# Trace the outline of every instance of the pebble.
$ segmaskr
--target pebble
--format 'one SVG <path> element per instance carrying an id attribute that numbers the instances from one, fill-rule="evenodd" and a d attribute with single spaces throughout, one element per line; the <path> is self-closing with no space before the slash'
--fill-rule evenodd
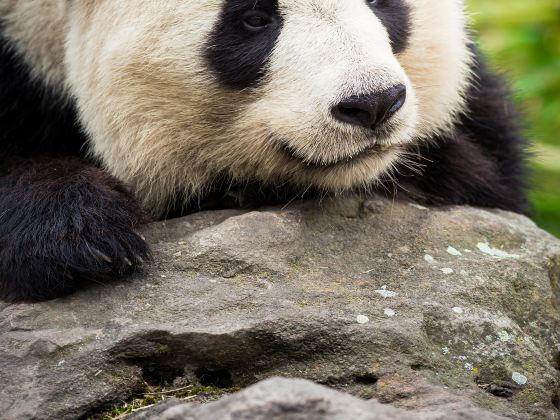
<path id="1" fill-rule="evenodd" d="M 396 313 L 393 309 L 387 308 L 384 311 L 384 315 L 386 315 L 388 317 L 393 317 L 397 314 Z"/>
<path id="2" fill-rule="evenodd" d="M 512 376 L 512 380 L 519 385 L 526 385 L 528 381 L 528 378 L 524 375 L 520 373 L 516 372 L 513 372 Z"/>
<path id="3" fill-rule="evenodd" d="M 462 256 L 462 253 L 455 248 L 450 246 L 447 249 L 447 253 L 454 256 Z"/>

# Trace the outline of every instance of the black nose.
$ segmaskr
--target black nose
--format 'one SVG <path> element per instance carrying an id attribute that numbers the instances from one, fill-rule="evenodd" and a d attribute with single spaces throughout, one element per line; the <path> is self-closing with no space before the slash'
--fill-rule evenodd
<path id="1" fill-rule="evenodd" d="M 335 118 L 343 122 L 368 128 L 375 129 L 388 120 L 399 110 L 402 108 L 406 100 L 406 86 L 400 84 L 384 91 L 365 95 L 353 96 L 344 100 L 331 110 Z"/>

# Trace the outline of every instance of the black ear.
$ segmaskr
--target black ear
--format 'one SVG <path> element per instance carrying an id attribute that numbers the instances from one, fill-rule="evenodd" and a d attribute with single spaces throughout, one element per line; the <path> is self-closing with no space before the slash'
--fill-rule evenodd
<path id="1" fill-rule="evenodd" d="M 66 295 L 87 284 L 104 283 L 116 277 L 131 273 L 149 257 L 149 251 L 145 242 L 134 230 L 146 219 L 139 207 L 119 182 L 103 171 L 74 158 L 55 159 L 51 158 L 19 159 L 11 158 L 0 163 L 0 298 L 9 301 L 34 301 L 54 298 Z"/>

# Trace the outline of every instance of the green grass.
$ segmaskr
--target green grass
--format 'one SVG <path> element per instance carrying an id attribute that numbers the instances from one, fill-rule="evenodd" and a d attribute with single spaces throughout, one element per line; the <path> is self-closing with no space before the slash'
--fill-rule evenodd
<path id="1" fill-rule="evenodd" d="M 537 155 L 533 163 L 534 172 L 531 196 L 535 206 L 535 220 L 539 225 L 560 237 L 560 0 L 513 1 L 509 0 L 468 0 L 469 10 L 473 15 L 473 20 L 478 31 L 482 48 L 494 66 L 508 76 L 516 92 L 516 100 L 526 116 L 527 134 L 537 145 Z"/>
<path id="2" fill-rule="evenodd" d="M 538 219 L 540 225 L 545 229 L 560 236 L 559 222 L 560 196 L 560 149 L 545 144 L 543 145 L 538 145 L 535 151 L 535 158 L 533 172 L 533 179 L 534 187 L 531 196 L 534 203 L 537 203 Z"/>

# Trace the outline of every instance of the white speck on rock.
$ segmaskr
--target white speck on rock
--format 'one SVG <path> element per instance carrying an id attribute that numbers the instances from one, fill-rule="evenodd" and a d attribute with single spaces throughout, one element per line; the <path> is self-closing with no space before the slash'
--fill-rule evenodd
<path id="1" fill-rule="evenodd" d="M 515 259 L 519 259 L 520 257 L 519 255 L 513 254 L 509 254 L 508 252 L 498 249 L 492 247 L 487 243 L 478 243 L 477 248 L 482 252 L 493 257 L 502 259 L 506 258 Z"/>
<path id="2" fill-rule="evenodd" d="M 387 290 L 387 286 L 385 285 L 381 287 L 381 289 L 374 291 L 385 298 L 392 298 L 398 296 L 398 293 L 393 291 Z"/>
<path id="3" fill-rule="evenodd" d="M 182 256 L 182 252 L 180 251 L 175 253 L 174 252 L 173 257 L 180 257 Z"/>
<path id="4" fill-rule="evenodd" d="M 516 372 L 513 372 L 512 375 L 512 380 L 519 385 L 521 385 L 522 386 L 527 384 L 528 380 L 528 378 L 524 375 L 520 373 Z"/>
<path id="5" fill-rule="evenodd" d="M 452 310 L 454 313 L 459 314 L 463 314 L 464 312 L 463 308 L 459 307 L 453 307 Z"/>
<path id="6" fill-rule="evenodd" d="M 62 360 L 56 365 L 58 366 L 62 366 L 65 362 L 64 358 L 63 360 Z"/>
<path id="7" fill-rule="evenodd" d="M 443 268 L 439 271 L 441 271 L 445 274 L 449 275 L 454 273 L 454 270 L 450 268 Z"/>
<path id="8" fill-rule="evenodd" d="M 468 363 L 468 362 L 464 364 L 464 368 L 468 370 L 473 370 L 474 367 L 472 363 Z"/>
<path id="9" fill-rule="evenodd" d="M 447 253 L 454 256 L 462 256 L 462 253 L 455 248 L 451 246 L 450 245 L 447 249 Z"/>
<path id="10" fill-rule="evenodd" d="M 446 355 L 450 353 L 450 349 L 448 347 L 444 347 L 442 348 L 442 352 L 445 356 Z"/>
<path id="11" fill-rule="evenodd" d="M 432 256 L 428 254 L 427 253 L 424 257 L 424 260 L 429 263 L 433 263 L 435 262 L 435 258 Z"/>
<path id="12" fill-rule="evenodd" d="M 369 318 L 367 316 L 363 315 L 358 315 L 356 321 L 360 324 L 365 324 L 369 322 Z"/>
<path id="13" fill-rule="evenodd" d="M 384 311 L 384 315 L 386 315 L 388 317 L 393 317 L 397 314 L 396 313 L 393 309 L 387 308 L 385 308 Z"/>
<path id="14" fill-rule="evenodd" d="M 500 331 L 497 333 L 498 337 L 502 342 L 506 342 L 510 341 L 510 335 L 507 331 L 503 330 L 504 331 Z"/>

